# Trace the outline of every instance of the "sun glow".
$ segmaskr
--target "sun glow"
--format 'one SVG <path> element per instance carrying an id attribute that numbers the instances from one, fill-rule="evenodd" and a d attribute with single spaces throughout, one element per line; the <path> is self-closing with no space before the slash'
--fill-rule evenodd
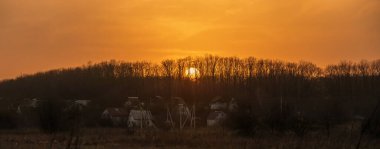
<path id="1" fill-rule="evenodd" d="M 198 69 L 194 68 L 195 67 L 191 67 L 187 69 L 186 72 L 186 76 L 190 78 L 195 79 L 199 74 L 199 73 Z"/>

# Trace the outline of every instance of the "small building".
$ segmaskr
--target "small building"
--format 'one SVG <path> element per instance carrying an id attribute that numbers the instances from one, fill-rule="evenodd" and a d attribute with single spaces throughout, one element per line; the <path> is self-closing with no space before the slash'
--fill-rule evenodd
<path id="1" fill-rule="evenodd" d="M 223 124 L 227 117 L 226 113 L 225 113 L 222 111 L 216 111 L 212 112 L 208 115 L 207 120 L 207 126 L 211 126 L 209 127 L 216 126 L 221 126 Z"/>
<path id="2" fill-rule="evenodd" d="M 149 98 L 149 100 L 147 104 L 150 106 L 154 106 L 159 105 L 164 103 L 164 98 L 161 96 L 156 96 Z"/>
<path id="3" fill-rule="evenodd" d="M 65 104 L 65 109 L 63 110 L 68 111 L 73 111 L 77 110 L 81 111 L 85 108 L 88 107 L 88 106 L 91 102 L 91 100 L 65 100 L 61 102 L 63 103 L 61 104 Z"/>
<path id="4" fill-rule="evenodd" d="M 84 107 L 88 106 L 91 101 L 92 100 L 75 100 L 74 103 Z"/>
<path id="5" fill-rule="evenodd" d="M 112 125 L 117 126 L 123 125 L 127 124 L 129 115 L 128 111 L 122 108 L 106 108 L 103 112 L 101 116 L 102 119 L 106 120 L 110 120 L 111 123 L 112 121 Z"/>
<path id="6" fill-rule="evenodd" d="M 150 111 L 144 110 L 132 110 L 129 112 L 128 123 L 128 127 L 155 127 L 154 123 L 153 122 L 153 117 Z"/>
<path id="7" fill-rule="evenodd" d="M 210 109 L 213 110 L 223 110 L 227 109 L 228 105 L 228 98 L 225 98 L 221 96 L 218 96 L 213 99 L 212 100 L 210 104 Z"/>
<path id="8" fill-rule="evenodd" d="M 128 98 L 124 103 L 124 105 L 126 108 L 137 107 L 141 104 L 141 102 L 139 98 L 140 97 L 128 97 Z"/>
<path id="9" fill-rule="evenodd" d="M 21 104 L 17 106 L 17 111 L 15 111 L 19 114 L 22 114 L 24 110 L 25 111 L 29 111 L 24 109 L 35 109 L 39 107 L 41 103 L 41 100 L 37 99 L 38 98 L 34 98 L 32 99 L 24 99 Z"/>
<path id="10" fill-rule="evenodd" d="M 231 98 L 230 102 L 229 100 L 228 109 L 230 111 L 235 111 L 239 108 L 238 103 L 235 98 Z"/>
<path id="11" fill-rule="evenodd" d="M 367 118 L 361 115 L 354 115 L 353 117 L 352 115 L 352 119 L 351 117 L 352 121 L 363 121 Z"/>
<path id="12" fill-rule="evenodd" d="M 238 105 L 235 99 L 236 98 L 228 98 L 220 96 L 215 97 L 211 102 L 210 105 L 210 109 L 214 111 L 227 110 L 232 111 L 237 109 L 238 107 Z"/>

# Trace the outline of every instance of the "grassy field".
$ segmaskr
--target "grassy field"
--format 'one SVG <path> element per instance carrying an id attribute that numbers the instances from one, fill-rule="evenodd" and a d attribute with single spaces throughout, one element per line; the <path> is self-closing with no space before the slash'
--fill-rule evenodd
<path id="1" fill-rule="evenodd" d="M 153 149 L 158 148 L 178 149 L 197 148 L 209 148 L 242 149 L 246 148 L 269 149 L 342 149 L 355 148 L 357 143 L 359 133 L 356 131 L 352 132 L 352 130 L 344 131 L 337 129 L 332 132 L 330 136 L 326 136 L 325 133 L 317 132 L 311 132 L 302 137 L 298 136 L 291 132 L 280 133 L 282 134 L 267 132 L 258 132 L 252 137 L 242 137 L 237 135 L 230 131 L 223 129 L 218 129 L 202 128 L 194 130 L 189 129 L 182 131 L 162 131 L 154 130 L 131 133 L 125 129 L 115 128 L 89 128 L 83 130 L 82 134 L 79 139 L 78 146 L 82 149 L 110 149 L 139 148 L 149 148 Z M 55 149 L 66 149 L 70 134 L 68 133 L 60 133 L 53 135 L 44 134 L 37 130 L 0 130 L 0 149 L 31 149 L 48 148 L 51 146 Z M 380 140 L 366 136 L 364 137 L 360 148 L 380 148 Z"/>

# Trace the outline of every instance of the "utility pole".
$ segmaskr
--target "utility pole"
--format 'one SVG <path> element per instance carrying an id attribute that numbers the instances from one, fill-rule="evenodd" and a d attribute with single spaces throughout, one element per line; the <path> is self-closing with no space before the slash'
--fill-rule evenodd
<path id="1" fill-rule="evenodd" d="M 179 120 L 180 118 L 179 123 L 179 127 L 181 131 L 182 129 L 182 113 L 181 108 L 178 108 L 179 112 Z"/>
<path id="2" fill-rule="evenodd" d="M 143 125 L 143 117 L 142 108 L 140 105 L 140 117 L 141 115 L 140 120 L 140 130 L 142 133 Z"/>

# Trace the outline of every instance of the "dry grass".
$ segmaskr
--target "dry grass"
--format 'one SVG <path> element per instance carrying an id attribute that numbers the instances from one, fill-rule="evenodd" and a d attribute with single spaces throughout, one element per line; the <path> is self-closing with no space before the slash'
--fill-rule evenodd
<path id="1" fill-rule="evenodd" d="M 128 133 L 125 129 L 109 128 L 92 128 L 83 130 L 84 134 L 81 138 L 80 148 L 85 149 L 106 149 L 110 148 L 114 149 L 135 148 L 149 148 L 153 149 L 158 148 L 178 149 L 195 148 L 216 148 L 235 149 L 239 148 L 278 149 L 331 149 L 340 149 L 355 148 L 357 140 L 357 133 L 348 134 L 338 129 L 328 137 L 320 132 L 313 132 L 301 137 L 289 132 L 281 135 L 267 132 L 258 132 L 255 136 L 250 138 L 244 137 L 240 137 L 229 131 L 221 129 L 215 129 L 203 128 L 195 130 L 173 131 L 166 132 L 153 130 L 149 131 L 137 132 L 133 134 Z M 52 136 L 40 133 L 38 130 L 20 130 L 6 131 L 2 130 L 0 136 L 0 149 L 19 149 L 48 148 L 49 142 Z M 67 141 L 69 137 L 69 133 L 58 133 L 55 137 L 53 148 L 58 149 L 62 149 L 66 148 Z M 380 142 L 374 138 L 364 137 L 362 148 L 380 148 Z"/>

